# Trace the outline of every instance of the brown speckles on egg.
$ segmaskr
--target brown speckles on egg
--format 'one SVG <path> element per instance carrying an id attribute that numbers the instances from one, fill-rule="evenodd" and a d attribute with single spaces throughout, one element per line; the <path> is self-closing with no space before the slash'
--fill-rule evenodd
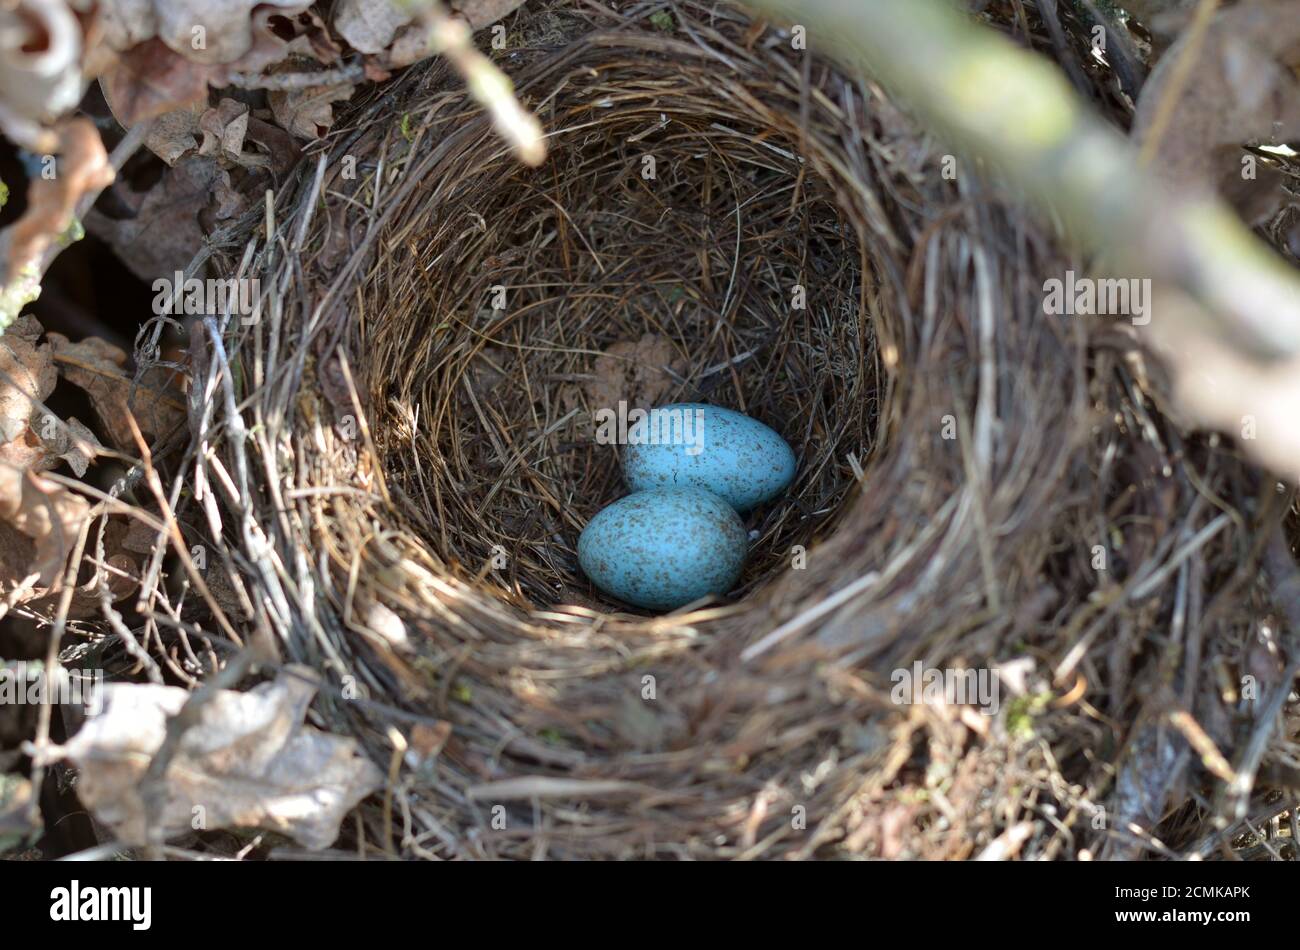
<path id="1" fill-rule="evenodd" d="M 596 586 L 620 600 L 652 609 L 671 610 L 709 594 L 723 594 L 733 586 L 741 573 L 749 540 L 737 513 L 715 494 L 694 488 L 667 488 L 635 493 L 609 505 L 593 518 L 579 539 L 578 551 L 581 567 Z"/>
<path id="2" fill-rule="evenodd" d="M 748 416 L 722 407 L 695 403 L 684 403 L 654 408 L 643 431 L 643 441 L 626 446 L 623 453 L 624 478 L 635 491 L 674 486 L 703 488 L 720 496 L 738 511 L 746 511 L 776 497 L 788 487 L 797 469 L 794 453 L 778 433 Z"/>

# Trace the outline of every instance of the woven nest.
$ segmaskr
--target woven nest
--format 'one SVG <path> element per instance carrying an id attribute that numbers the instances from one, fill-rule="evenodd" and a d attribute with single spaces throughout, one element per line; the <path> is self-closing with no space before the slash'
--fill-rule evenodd
<path id="1" fill-rule="evenodd" d="M 352 845 L 421 857 L 967 857 L 1009 833 L 1025 857 L 1193 848 L 1210 828 L 1185 741 L 1154 710 L 1179 701 L 1230 751 L 1236 712 L 1207 684 L 1215 658 L 1241 655 L 1253 587 L 1229 569 L 1255 544 L 1252 515 L 1260 481 L 1216 447 L 1183 441 L 1152 403 L 1131 335 L 1121 325 L 1043 314 L 1043 280 L 1072 266 L 1050 237 L 969 176 L 945 180 L 942 151 L 871 86 L 791 47 L 790 36 L 725 5 L 685 3 L 666 32 L 644 18 L 530 5 L 499 61 L 548 130 L 550 157 L 535 171 L 520 166 L 441 65 L 411 70 L 366 106 L 229 246 L 229 273 L 260 278 L 268 296 L 260 322 L 225 321 L 222 347 L 198 347 L 216 396 L 194 413 L 209 450 L 198 458 L 222 513 L 187 520 L 193 540 L 216 547 L 212 584 L 241 636 L 271 638 L 282 657 L 314 665 L 328 676 L 317 711 L 333 728 L 360 736 L 393 781 L 361 814 Z M 796 450 L 800 469 L 788 495 L 748 516 L 753 548 L 741 587 L 727 598 L 659 617 L 605 601 L 576 568 L 576 539 L 589 517 L 623 493 L 616 448 L 592 439 L 592 413 L 618 399 L 707 401 L 741 409 L 779 430 Z M 1006 693 L 1001 716 L 891 699 L 891 672 L 919 661 L 940 669 L 1029 660 L 1023 696 Z M 1210 616 L 1211 586 L 1231 596 Z M 1097 544 L 1111 552 L 1105 571 L 1092 563 Z"/>

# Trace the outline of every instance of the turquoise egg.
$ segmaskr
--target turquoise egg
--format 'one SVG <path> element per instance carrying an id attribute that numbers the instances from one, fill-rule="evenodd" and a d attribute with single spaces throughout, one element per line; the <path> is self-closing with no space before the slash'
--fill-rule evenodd
<path id="1" fill-rule="evenodd" d="M 671 610 L 709 594 L 723 594 L 732 588 L 740 577 L 748 546 L 747 532 L 735 510 L 715 494 L 693 488 L 670 488 L 634 493 L 609 505 L 592 518 L 578 540 L 578 558 L 583 571 L 598 588 L 621 601 L 654 610 Z"/>
<path id="2" fill-rule="evenodd" d="M 635 491 L 672 487 L 694 487 L 712 491 L 741 513 L 778 496 L 792 482 L 796 467 L 795 453 L 777 432 L 744 414 L 723 407 L 694 403 L 682 403 L 653 408 L 642 422 L 630 428 L 622 460 L 625 482 Z"/>

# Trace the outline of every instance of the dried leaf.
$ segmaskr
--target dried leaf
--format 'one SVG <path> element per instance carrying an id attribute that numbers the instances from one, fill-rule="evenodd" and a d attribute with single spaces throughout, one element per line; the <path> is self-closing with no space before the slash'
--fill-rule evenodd
<path id="1" fill-rule="evenodd" d="M 353 739 L 332 736 L 302 723 L 315 690 L 315 674 L 308 667 L 286 667 L 277 679 L 244 693 L 221 689 L 199 710 L 197 723 L 185 732 L 165 774 L 166 798 L 160 818 L 165 837 L 192 831 L 196 816 L 203 818 L 203 828 L 259 827 L 287 834 L 311 850 L 327 848 L 338 835 L 340 822 L 357 803 L 380 785 L 383 773 L 361 753 Z M 147 842 L 145 807 L 140 787 L 152 758 L 165 740 L 167 720 L 178 714 L 192 695 L 181 688 L 148 684 L 109 684 L 103 688 L 103 706 L 55 756 L 67 758 L 80 768 L 78 792 L 84 804 L 126 842 L 139 845 Z"/>
<path id="2" fill-rule="evenodd" d="M 116 50 L 125 50 L 156 37 L 170 49 L 191 62 L 206 64 L 230 64 L 247 54 L 254 47 L 254 8 L 275 9 L 285 15 L 296 15 L 311 4 L 300 0 L 133 0 L 100 0 L 106 42 Z"/>
<path id="3" fill-rule="evenodd" d="M 145 371 L 132 397 L 132 378 L 123 371 L 127 357 L 119 347 L 98 338 L 89 338 L 73 344 L 60 334 L 50 333 L 48 337 L 61 373 L 66 379 L 86 392 L 111 442 L 120 449 L 134 451 L 136 447 L 126 416 L 133 414 L 142 433 L 149 442 L 169 433 L 185 420 L 185 405 L 180 394 L 169 385 L 169 374 L 160 368 Z"/>
<path id="4" fill-rule="evenodd" d="M 24 316 L 0 340 L 0 588 L 0 594 L 18 604 L 46 596 L 57 579 L 90 507 L 83 499 L 39 474 L 66 460 L 81 477 L 98 444 L 93 435 L 74 419 L 65 427 L 41 413 L 35 402 L 47 399 L 57 381 L 51 344 L 38 342 L 41 329 L 35 318 Z M 16 591 L 33 574 L 38 575 L 36 582 Z"/>
<path id="5" fill-rule="evenodd" d="M 169 49 L 159 40 L 151 39 L 123 52 L 99 79 L 106 100 L 115 117 L 125 126 L 130 127 L 141 121 L 206 102 L 208 82 L 219 83 L 225 80 L 225 70 L 193 62 Z"/>
<path id="6" fill-rule="evenodd" d="M 84 477 L 92 460 L 98 455 L 103 447 L 92 431 L 74 417 L 69 417 L 63 426 L 54 427 L 52 437 L 44 439 L 47 451 L 52 457 L 66 462 L 78 478 Z"/>
<path id="7" fill-rule="evenodd" d="M 217 107 L 205 110 L 197 123 L 203 138 L 199 151 L 201 155 L 215 156 L 238 162 L 243 154 L 250 116 L 247 104 L 223 97 Z"/>
<path id="8" fill-rule="evenodd" d="M 37 587 L 48 588 L 58 580 L 89 512 L 89 504 L 81 496 L 73 494 L 61 485 L 38 476 L 31 470 L 22 475 L 19 504 L 9 519 L 16 530 L 34 541 L 34 555 L 28 562 L 27 573 L 39 574 Z"/>
<path id="9" fill-rule="evenodd" d="M 253 14 L 254 43 L 249 52 L 230 65 L 232 69 L 247 73 L 259 73 L 294 56 L 310 58 L 327 65 L 337 63 L 341 56 L 341 50 L 320 18 L 311 10 L 293 14 L 271 8 L 256 8 Z"/>
<path id="10" fill-rule="evenodd" d="M 108 243 L 133 273 L 146 281 L 184 269 L 202 244 L 205 234 L 199 215 L 215 194 L 226 174 L 211 157 L 191 155 L 180 160 L 149 191 L 142 193 L 123 192 L 124 200 L 140 202 L 135 217 L 124 219 L 109 218 L 98 210 L 92 210 L 85 218 L 86 229 Z"/>
<path id="11" fill-rule="evenodd" d="M 36 412 L 33 400 L 45 400 L 58 382 L 50 345 L 37 343 L 41 331 L 39 323 L 32 316 L 24 316 L 17 321 L 6 335 L 0 338 L 0 443 L 8 443 L 20 438 L 28 427 Z"/>
<path id="12" fill-rule="evenodd" d="M 381 52 L 391 45 L 398 30 L 412 22 L 414 12 L 409 5 L 395 3 L 390 0 L 342 0 L 335 12 L 334 26 L 338 33 L 356 50 L 363 53 L 372 54 Z"/>
<path id="13" fill-rule="evenodd" d="M 170 166 L 174 166 L 185 155 L 198 149 L 200 136 L 199 120 L 205 110 L 198 104 L 163 114 L 157 118 L 150 128 L 145 143 L 148 148 Z"/>
<path id="14" fill-rule="evenodd" d="M 316 86 L 298 90 L 273 91 L 268 94 L 269 105 L 279 125 L 300 138 L 314 140 L 324 136 L 332 126 L 334 121 L 332 103 L 349 100 L 356 89 L 350 84 Z"/>
<path id="15" fill-rule="evenodd" d="M 362 53 L 375 54 L 393 48 L 393 65 L 405 65 L 428 53 L 426 37 L 402 32 L 415 21 L 418 12 L 416 4 L 399 0 L 343 0 L 336 9 L 334 24 L 337 31 L 353 48 Z M 496 22 L 522 5 L 525 0 L 450 0 L 449 9 L 464 18 L 474 31 Z M 414 51 L 421 48 L 425 51 L 417 55 Z"/>
<path id="16" fill-rule="evenodd" d="M 63 0 L 18 0 L 0 6 L 0 104 L 0 128 L 12 139 L 35 151 L 46 151 L 50 145 L 43 140 L 40 127 L 75 107 L 82 96 L 83 81 L 81 69 L 82 30 L 75 14 Z"/>

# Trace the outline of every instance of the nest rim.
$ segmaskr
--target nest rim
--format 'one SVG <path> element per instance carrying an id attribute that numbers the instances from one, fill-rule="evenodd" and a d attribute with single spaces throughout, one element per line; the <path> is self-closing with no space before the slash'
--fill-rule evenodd
<path id="1" fill-rule="evenodd" d="M 324 148 L 333 156 L 362 145 L 391 176 L 382 193 L 344 193 L 324 156 L 291 197 L 278 240 L 251 234 L 239 267 L 271 275 L 266 285 L 293 290 L 292 303 L 258 328 L 234 330 L 226 345 L 234 362 L 248 367 L 246 390 L 229 395 L 223 421 L 240 437 L 246 416 L 267 428 L 245 446 L 230 436 L 214 442 L 250 500 L 211 541 L 227 560 L 251 564 L 253 619 L 283 654 L 358 683 L 365 699 L 326 695 L 321 714 L 364 740 L 378 762 L 393 758 L 393 720 L 408 724 L 400 779 L 386 793 L 402 802 L 402 829 L 388 806 L 365 815 L 365 836 L 422 856 L 621 856 L 796 857 L 855 854 L 886 837 L 878 812 L 886 805 L 915 814 L 905 790 L 930 779 L 907 774 L 919 733 L 953 755 L 973 732 L 949 713 L 891 701 L 887 672 L 922 656 L 932 665 L 992 664 L 1009 645 L 1056 672 L 1097 678 L 1095 573 L 1067 538 L 1091 537 L 1107 504 L 1088 467 L 1106 439 L 1112 468 L 1172 457 L 1168 442 L 1133 447 L 1096 422 L 1094 407 L 1140 405 L 1133 380 L 1113 371 L 1131 341 L 1041 313 L 1041 275 L 1067 268 L 1054 240 L 976 182 L 922 174 L 942 157 L 879 90 L 818 59 L 790 57 L 777 29 L 756 26 L 741 10 L 686 2 L 674 5 L 679 33 L 670 37 L 633 18 L 580 15 L 581 35 L 521 58 L 518 91 L 547 123 L 568 78 L 621 56 L 680 83 L 684 65 L 728 70 L 726 81 L 699 82 L 699 96 L 733 95 L 764 126 L 784 129 L 850 229 L 860 257 L 858 297 L 873 329 L 872 450 L 859 482 L 888 490 L 854 492 L 805 571 L 783 570 L 737 602 L 652 618 L 577 605 L 513 603 L 475 577 L 458 577 L 411 527 L 423 518 L 388 482 L 380 446 L 395 433 L 374 407 L 383 395 L 364 367 L 376 310 L 355 287 L 386 265 L 375 236 L 410 238 L 395 217 L 421 186 L 446 187 L 450 167 L 463 177 L 508 165 L 508 152 L 437 67 L 409 73 Z M 1001 786 L 1030 752 L 1005 734 L 962 766 L 961 782 Z M 396 96 L 421 115 L 419 131 L 439 138 L 416 160 L 384 130 Z M 1089 759 L 1103 728 L 1062 708 L 1053 713 L 1065 758 Z M 969 814 L 940 809 L 932 820 L 964 824 L 970 840 L 994 838 L 1000 827 L 971 791 Z M 1113 791 L 1105 769 L 1084 786 L 1055 792 L 1078 808 Z M 1187 484 L 1172 504 L 1188 524 L 1204 514 Z M 931 856 L 959 856 L 968 846 L 937 830 Z M 489 810 L 503 805 L 515 830 L 494 835 Z M 661 689 L 651 714 L 641 698 L 646 675 Z M 350 409 L 360 430 L 349 440 L 337 428 Z M 805 828 L 791 827 L 791 808 L 807 815 Z M 327 253 L 330 235 L 343 236 L 341 253 Z"/>

